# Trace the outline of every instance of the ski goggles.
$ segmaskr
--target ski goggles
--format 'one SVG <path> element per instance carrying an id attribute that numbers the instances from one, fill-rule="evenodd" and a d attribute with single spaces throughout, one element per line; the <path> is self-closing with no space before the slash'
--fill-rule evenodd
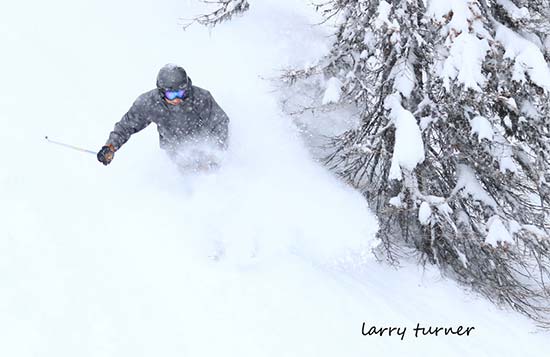
<path id="1" fill-rule="evenodd" d="M 182 99 L 186 97 L 186 90 L 184 89 L 183 89 L 175 91 L 169 90 L 162 91 L 165 98 L 169 100 L 173 100 L 177 98 Z"/>

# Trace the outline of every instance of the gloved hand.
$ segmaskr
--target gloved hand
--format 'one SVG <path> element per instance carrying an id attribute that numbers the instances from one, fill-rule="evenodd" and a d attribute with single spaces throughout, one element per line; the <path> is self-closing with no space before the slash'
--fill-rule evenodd
<path id="1" fill-rule="evenodd" d="M 110 144 L 106 146 L 103 146 L 101 150 L 98 152 L 97 157 L 98 160 L 105 165 L 106 165 L 110 164 L 114 157 L 115 150 L 112 144 Z"/>

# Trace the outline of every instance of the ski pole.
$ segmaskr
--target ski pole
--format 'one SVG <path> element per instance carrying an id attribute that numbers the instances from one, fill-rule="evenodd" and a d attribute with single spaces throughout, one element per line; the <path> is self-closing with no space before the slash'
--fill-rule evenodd
<path id="1" fill-rule="evenodd" d="M 55 144 L 69 148 L 74 150 L 91 154 L 96 155 L 96 151 L 95 153 L 94 151 L 85 149 L 75 146 L 60 142 L 49 139 L 47 135 L 45 138 L 49 143 Z"/>

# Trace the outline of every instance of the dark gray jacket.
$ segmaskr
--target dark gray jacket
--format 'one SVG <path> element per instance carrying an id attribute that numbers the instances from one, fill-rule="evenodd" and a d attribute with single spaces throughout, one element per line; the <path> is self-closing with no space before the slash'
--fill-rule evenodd
<path id="1" fill-rule="evenodd" d="M 139 96 L 130 109 L 115 126 L 109 137 L 106 145 L 112 144 L 116 150 L 129 140 L 131 135 L 143 129 L 152 122 L 156 123 L 159 135 L 160 147 L 166 150 L 173 151 L 183 142 L 197 138 L 210 139 L 223 149 L 227 148 L 229 118 L 217 103 L 208 91 L 190 84 L 190 92 L 180 105 L 175 106 L 166 103 L 158 89 L 154 89 Z"/>

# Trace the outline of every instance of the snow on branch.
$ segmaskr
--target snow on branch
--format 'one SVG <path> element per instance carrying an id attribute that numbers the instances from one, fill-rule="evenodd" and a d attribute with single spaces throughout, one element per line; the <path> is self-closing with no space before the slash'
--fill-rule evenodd
<path id="1" fill-rule="evenodd" d="M 202 25 L 206 26 L 213 27 L 223 22 L 230 20 L 235 16 L 240 15 L 249 10 L 249 4 L 247 0 L 225 0 L 207 1 L 205 0 L 204 3 L 218 5 L 217 9 L 210 13 L 199 16 L 194 19 L 189 23 L 183 26 L 186 28 L 190 26 L 196 22 Z"/>
<path id="2" fill-rule="evenodd" d="M 497 26 L 496 39 L 505 47 L 505 58 L 511 58 L 514 62 L 513 79 L 523 83 L 526 79 L 525 74 L 528 74 L 532 81 L 545 90 L 550 91 L 550 69 L 549 65 L 540 49 L 533 43 L 503 25 L 499 24 Z"/>
<path id="3" fill-rule="evenodd" d="M 425 159 L 424 146 L 421 133 L 416 120 L 411 112 L 403 108 L 397 95 L 387 97 L 384 107 L 390 111 L 390 117 L 395 127 L 395 142 L 389 176 L 390 180 L 394 179 L 398 180 L 402 180 L 402 169 L 413 171 L 419 163 Z"/>

